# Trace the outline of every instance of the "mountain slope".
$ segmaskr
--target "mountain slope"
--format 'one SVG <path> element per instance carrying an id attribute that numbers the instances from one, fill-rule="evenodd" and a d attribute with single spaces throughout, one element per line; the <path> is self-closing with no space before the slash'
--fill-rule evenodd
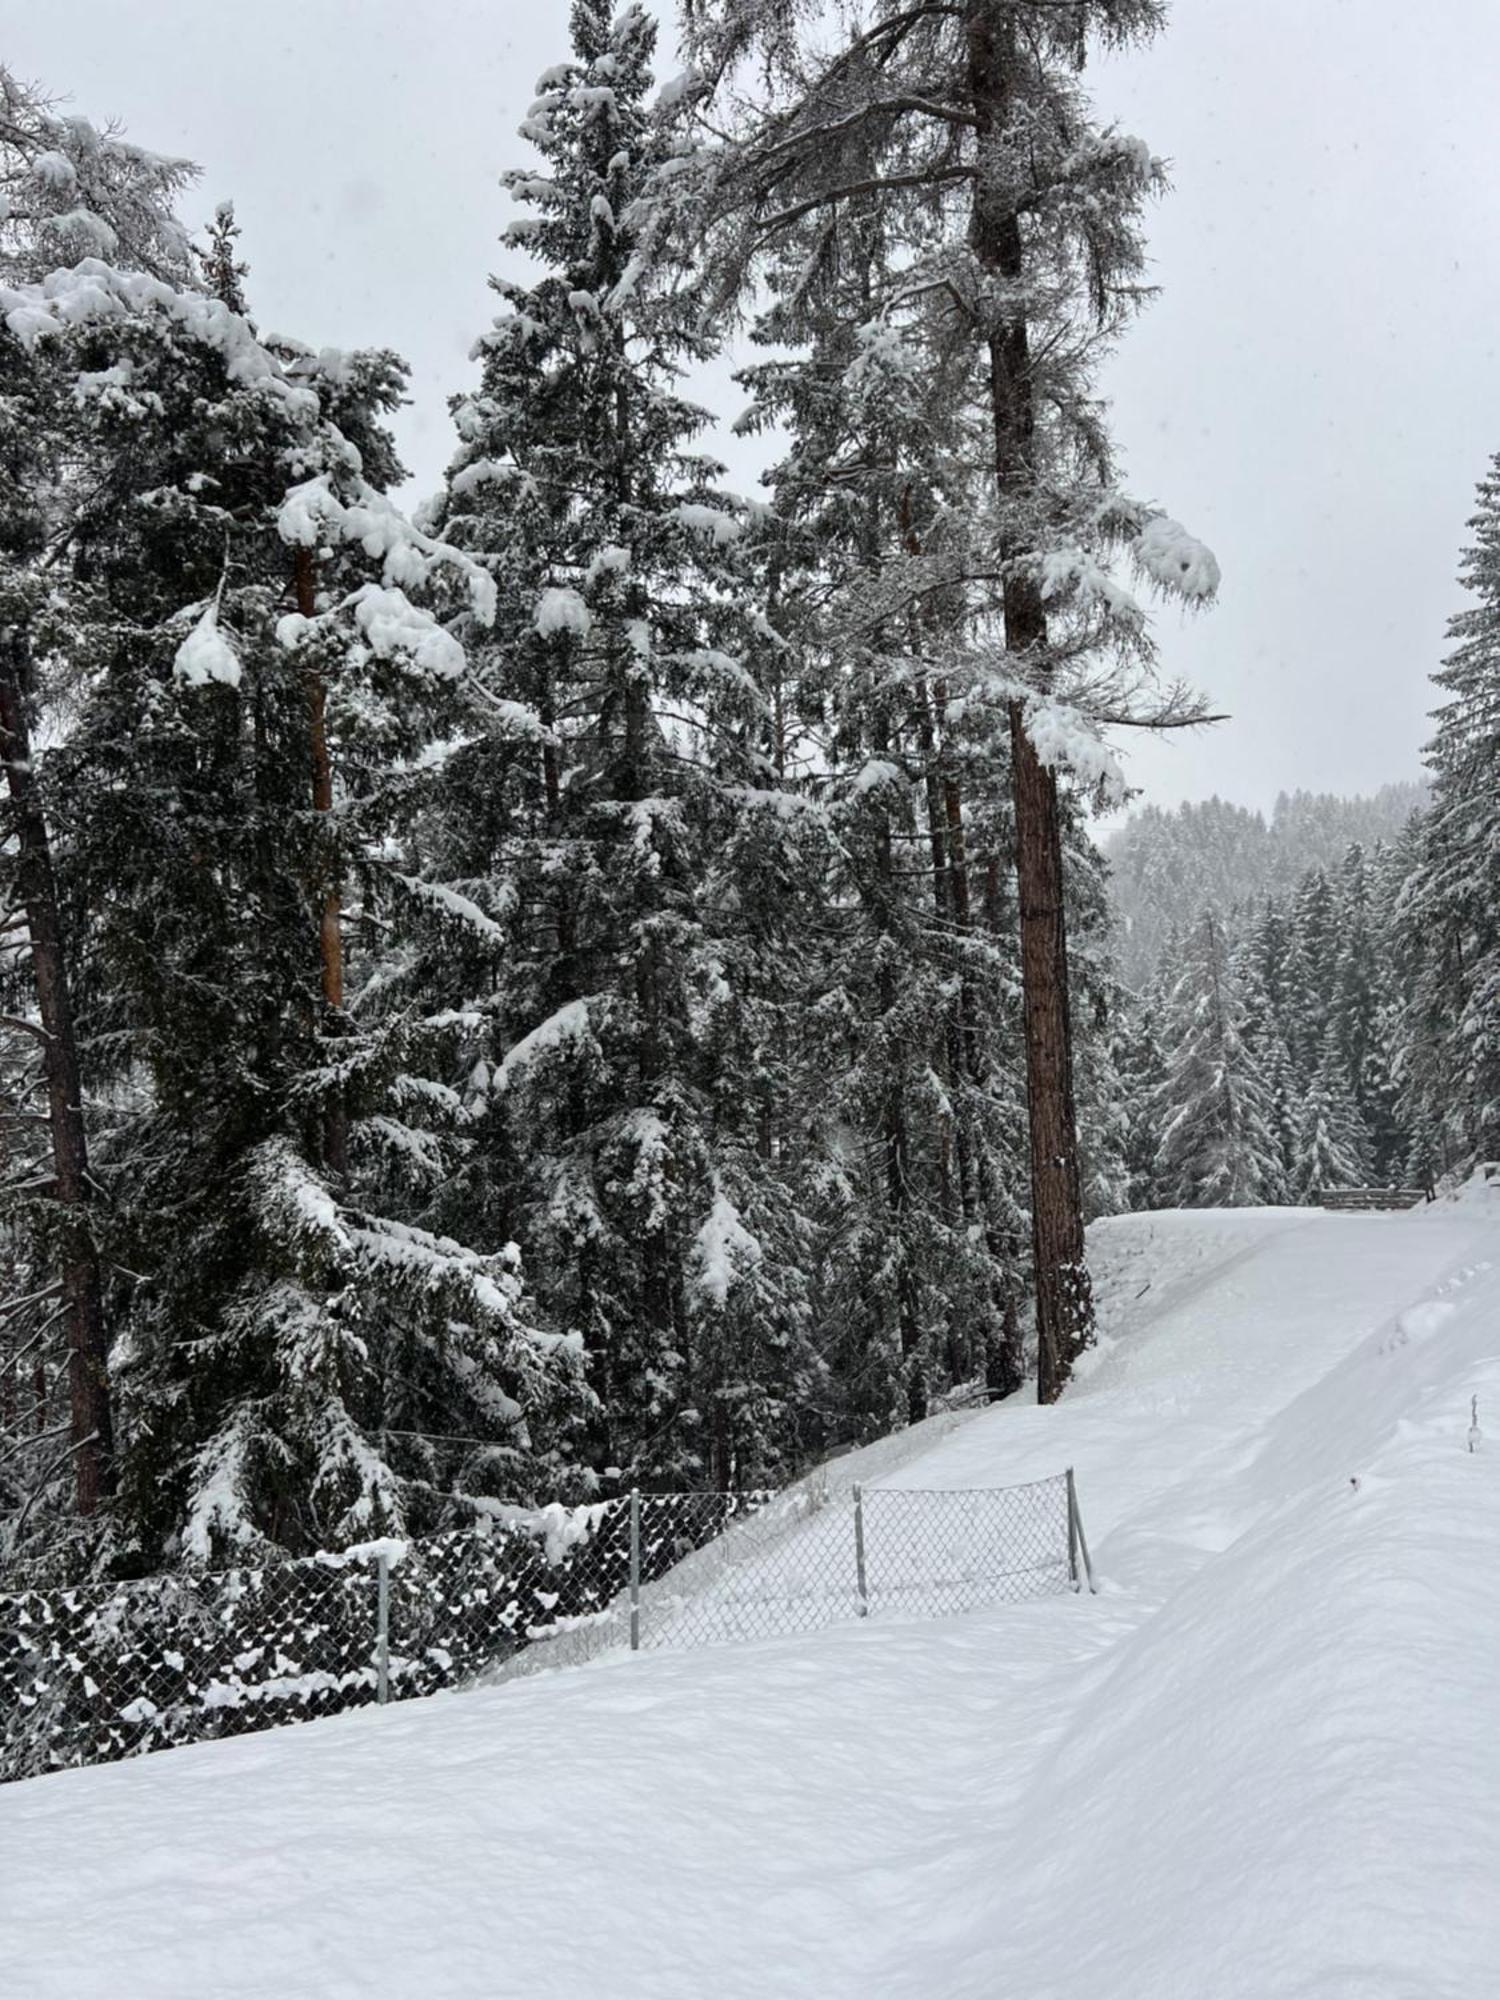
<path id="1" fill-rule="evenodd" d="M 1087 1376 L 1052 1410 L 1015 1402 L 953 1426 L 884 1478 L 910 1488 L 1009 1483 L 1074 1465 L 1104 1589 L 934 1624 L 860 1626 L 756 1646 L 617 1659 L 492 1689 L 35 1781 L 0 1792 L 0 1961 L 27 2000 L 353 1994 L 691 2000 L 784 1996 L 1058 2000 L 1431 2000 L 1488 1990 L 1500 1946 L 1494 1663 L 1500 1651 L 1500 1240 L 1495 1212 L 1477 1201 L 1395 1216 L 1201 1212 L 1116 1218 L 1092 1235 L 1108 1337 Z M 1473 1395 L 1498 1443 L 1467 1451 Z"/>

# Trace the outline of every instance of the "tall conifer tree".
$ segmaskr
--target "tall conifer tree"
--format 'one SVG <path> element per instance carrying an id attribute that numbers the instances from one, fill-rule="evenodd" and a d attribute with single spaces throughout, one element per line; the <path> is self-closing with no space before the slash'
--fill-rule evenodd
<path id="1" fill-rule="evenodd" d="M 687 268 L 638 213 L 642 186 L 677 158 L 681 140 L 648 113 L 655 25 L 642 9 L 574 0 L 571 56 L 548 73 L 522 130 L 541 164 L 505 178 L 523 213 L 506 237 L 543 267 L 535 282 L 495 281 L 505 307 L 479 345 L 483 380 L 455 409 L 462 444 L 441 502 L 442 525 L 495 579 L 501 617 L 476 643 L 474 736 L 448 762 L 442 798 L 425 832 L 425 890 L 473 913 L 465 956 L 431 968 L 435 989 L 472 1008 L 470 1074 L 483 1147 L 452 1201 L 462 1213 L 513 1207 L 550 1311 L 586 1338 L 599 1405 L 591 1455 L 599 1478 L 760 1479 L 777 1466 L 784 1403 L 809 1366 L 799 1212 L 772 1185 L 786 1143 L 775 959 L 802 880 L 801 827 L 780 810 L 772 709 L 763 679 L 775 670 L 776 640 L 755 622 L 741 508 L 718 490 L 721 469 L 692 446 L 707 418 L 678 392 L 679 372 L 708 352 Z"/>
<path id="2" fill-rule="evenodd" d="M 1419 828 L 1417 865 L 1402 898 L 1403 956 L 1408 966 L 1401 1076 L 1406 1114 L 1449 1169 L 1500 1156 L 1500 462 L 1498 457 L 1482 481 L 1459 576 L 1474 601 L 1450 621 L 1451 652 L 1435 679 L 1444 696 L 1426 758 L 1433 778 L 1433 801 Z"/>
<path id="3" fill-rule="evenodd" d="M 712 164 L 732 287 L 812 218 L 825 260 L 836 260 L 852 223 L 874 218 L 891 252 L 867 316 L 873 333 L 913 340 L 929 375 L 951 379 L 972 441 L 971 532 L 937 556 L 924 548 L 886 576 L 880 615 L 905 619 L 943 588 L 969 597 L 970 664 L 983 666 L 967 695 L 994 706 L 1010 733 L 1032 1177 L 1033 1259 L 1043 1400 L 1057 1396 L 1091 1331 L 1069 1011 L 1059 768 L 1099 775 L 1092 727 L 1106 721 L 1174 722 L 1203 713 L 1178 693 L 1162 700 L 1144 690 L 1144 618 L 1108 568 L 1123 550 L 1156 585 L 1198 602 L 1214 591 L 1217 566 L 1180 528 L 1130 501 L 1115 486 L 1107 433 L 1091 389 L 1093 366 L 1141 298 L 1139 211 L 1162 175 L 1145 146 L 1094 126 L 1076 80 L 1089 46 L 1146 39 L 1161 22 L 1157 0 L 1086 0 L 1063 9 L 1040 0 L 885 0 L 829 49 L 804 27 L 797 0 L 699 0 L 690 13 L 690 42 L 709 81 L 732 80 L 737 64 L 760 56 L 777 90 L 773 105 L 746 113 L 743 141 Z M 1104 651 L 1122 661 L 1117 673 L 1077 672 Z M 680 175 L 660 192 L 670 206 Z"/>
<path id="4" fill-rule="evenodd" d="M 1265 1080 L 1242 1036 L 1242 1004 L 1235 988 L 1224 931 L 1220 921 L 1209 913 L 1200 920 L 1186 946 L 1186 964 L 1170 999 L 1168 1073 L 1158 1099 L 1161 1130 L 1155 1170 L 1163 1201 L 1173 1206 L 1245 1206 L 1283 1199 L 1284 1187 Z"/>

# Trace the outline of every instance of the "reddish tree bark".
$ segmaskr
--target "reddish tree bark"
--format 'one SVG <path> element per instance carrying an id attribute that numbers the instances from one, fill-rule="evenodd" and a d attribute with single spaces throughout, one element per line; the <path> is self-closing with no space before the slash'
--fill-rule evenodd
<path id="1" fill-rule="evenodd" d="M 1086 1266 L 1073 1083 L 1060 813 L 1056 779 L 1040 760 L 1027 732 L 1022 704 L 1013 702 L 1010 717 L 1030 1140 L 1034 1280 L 1039 1353 L 1038 1397 L 1053 1402 L 1068 1381 L 1075 1358 L 1093 1339 L 1092 1294 Z M 1020 216 L 1003 178 L 1004 136 L 1016 107 L 1018 63 L 1014 9 L 1004 0 L 969 0 L 967 18 L 970 92 L 980 166 L 971 221 L 971 244 L 981 264 L 1000 280 L 1001 296 L 1020 296 L 1027 268 Z M 1024 517 L 1026 499 L 1036 482 L 1036 419 L 1028 326 L 1023 309 L 1004 313 L 988 341 L 996 476 L 1001 510 Z M 1048 623 L 1036 580 L 1011 569 L 1003 589 L 1006 650 L 1035 662 L 1045 649 Z M 1026 552 L 1014 533 L 1001 552 L 1008 559 Z"/>

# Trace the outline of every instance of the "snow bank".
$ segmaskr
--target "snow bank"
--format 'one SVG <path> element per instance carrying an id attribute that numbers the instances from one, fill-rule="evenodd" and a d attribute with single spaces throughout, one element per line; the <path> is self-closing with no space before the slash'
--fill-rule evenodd
<path id="1" fill-rule="evenodd" d="M 872 1448 L 864 1477 L 935 1489 L 1024 1480 L 1072 1460 L 1104 1587 L 1099 1599 L 1054 1598 L 934 1624 L 856 1624 L 798 1640 L 616 1660 L 454 1697 L 17 1785 L 0 1794 L 0 1964 L 27 2000 L 179 2000 L 367 1990 L 456 2000 L 499 1989 L 569 2000 L 997 2000 L 1451 2000 L 1492 1991 L 1500 1952 L 1500 1738 L 1491 1725 L 1500 1634 L 1500 1457 L 1469 1445 L 1470 1412 L 1500 1409 L 1500 1235 L 1490 1206 L 1459 1202 L 1395 1217 L 1247 1211 L 1122 1218 L 1093 1232 L 1094 1262 L 1111 1341 L 1086 1379 L 1050 1410 L 1019 1400 Z"/>

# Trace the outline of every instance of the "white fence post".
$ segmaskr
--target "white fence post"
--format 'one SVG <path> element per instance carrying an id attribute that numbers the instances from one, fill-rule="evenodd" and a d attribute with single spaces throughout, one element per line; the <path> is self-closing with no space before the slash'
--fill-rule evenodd
<path id="1" fill-rule="evenodd" d="M 1080 1589 L 1079 1571 L 1080 1561 L 1090 1594 L 1097 1594 L 1097 1586 L 1086 1541 L 1077 1498 L 1076 1483 L 1073 1468 L 1069 1467 L 1066 1472 L 1069 1548 L 1069 1569 L 1072 1588 L 1076 1591 Z"/>
<path id="2" fill-rule="evenodd" d="M 868 1599 L 863 1507 L 863 1490 L 861 1484 L 855 1483 L 853 1487 L 856 1572 L 858 1603 L 858 1616 L 863 1617 L 868 1615 Z"/>
<path id="3" fill-rule="evenodd" d="M 640 1625 L 641 1527 L 640 1492 L 636 1486 L 630 1492 L 630 1574 L 629 1578 L 630 1600 L 630 1645 L 632 1652 L 640 1649 Z"/>

